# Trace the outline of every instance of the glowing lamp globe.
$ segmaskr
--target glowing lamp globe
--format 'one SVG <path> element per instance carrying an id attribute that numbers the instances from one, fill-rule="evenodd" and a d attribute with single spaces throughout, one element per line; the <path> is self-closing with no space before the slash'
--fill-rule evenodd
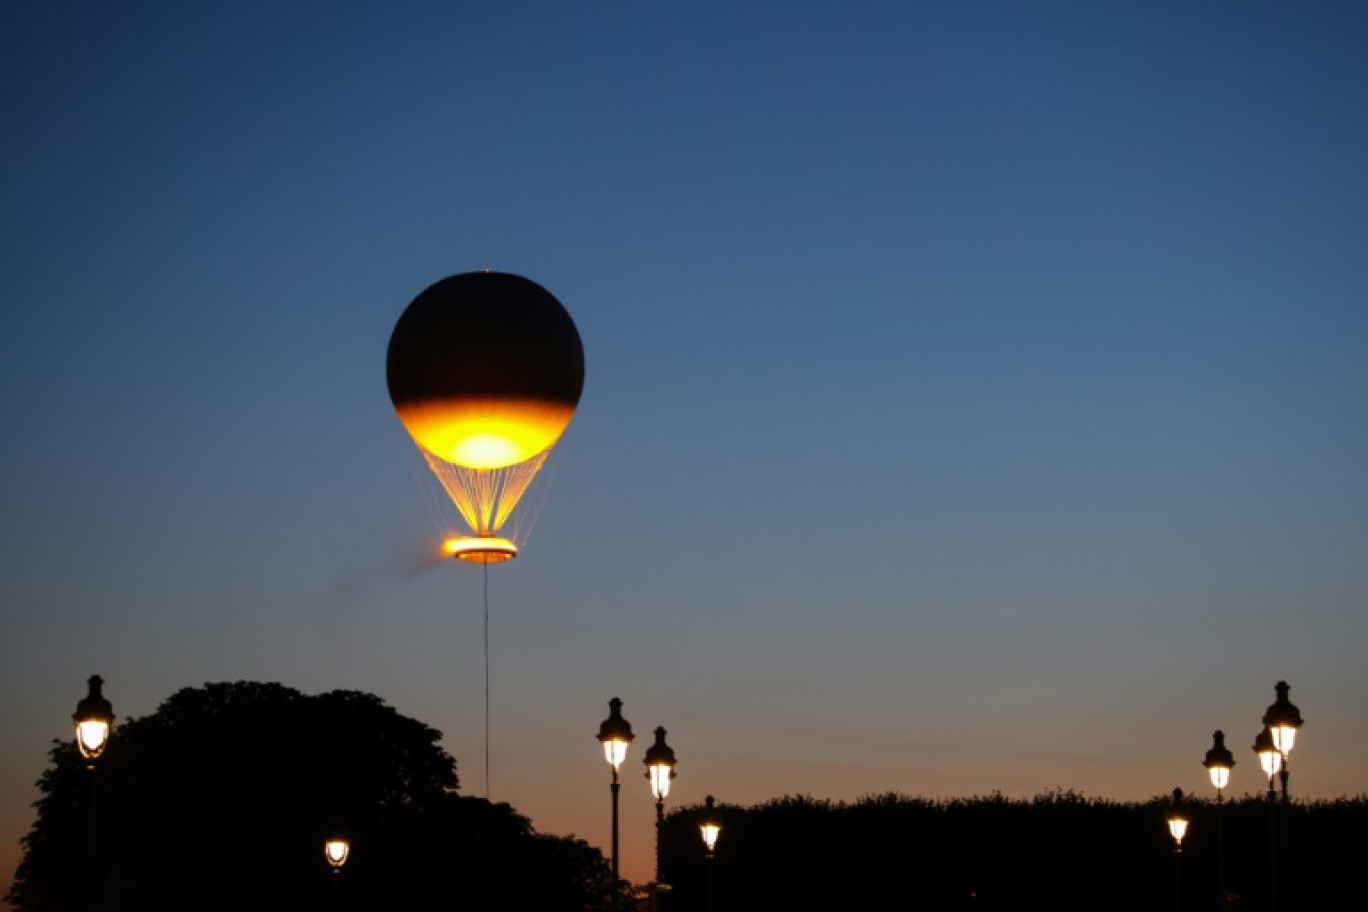
<path id="1" fill-rule="evenodd" d="M 717 840 L 720 834 L 720 826 L 715 823 L 705 823 L 700 825 L 701 834 L 706 848 L 711 853 L 715 848 Z"/>
<path id="2" fill-rule="evenodd" d="M 721 826 L 715 811 L 715 802 L 713 796 L 709 795 L 705 800 L 704 812 L 700 824 L 700 831 L 707 852 L 710 856 L 715 849 L 716 844 L 720 834 Z"/>
<path id="3" fill-rule="evenodd" d="M 1179 846 L 1187 831 L 1189 822 L 1184 818 L 1179 816 L 1169 817 L 1168 823 L 1170 834 Z"/>
<path id="4" fill-rule="evenodd" d="M 668 797 L 671 780 L 675 775 L 671 767 L 661 764 L 653 764 L 648 769 L 648 776 L 653 797 L 660 799 Z"/>
<path id="5" fill-rule="evenodd" d="M 349 842 L 344 839 L 334 838 L 325 842 L 325 857 L 334 870 L 340 871 L 341 867 L 345 864 L 349 855 Z"/>

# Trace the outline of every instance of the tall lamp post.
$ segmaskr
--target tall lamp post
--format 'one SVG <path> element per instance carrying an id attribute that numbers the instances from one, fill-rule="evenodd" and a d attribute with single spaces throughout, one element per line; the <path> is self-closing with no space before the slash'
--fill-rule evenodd
<path id="1" fill-rule="evenodd" d="M 115 717 L 110 703 L 102 694 L 103 679 L 98 675 L 92 675 L 88 680 L 88 693 L 79 703 L 73 716 L 77 747 L 82 757 L 86 760 L 90 783 L 90 801 L 88 857 L 88 905 L 91 910 L 97 909 L 96 865 L 97 853 L 96 762 L 105 750 Z"/>
<path id="2" fill-rule="evenodd" d="M 647 749 L 644 759 L 652 793 L 656 800 L 656 878 L 652 893 L 653 905 L 658 908 L 660 892 L 669 888 L 662 881 L 662 842 L 664 814 L 663 809 L 664 799 L 668 795 L 671 781 L 676 775 L 675 769 L 676 761 L 674 751 L 665 743 L 666 729 L 657 726 L 654 733 L 656 741 Z"/>
<path id="3" fill-rule="evenodd" d="M 1272 737 L 1268 729 L 1264 727 L 1256 736 L 1252 749 L 1259 758 L 1261 768 L 1268 780 L 1267 800 L 1269 811 L 1269 865 L 1270 887 L 1270 911 L 1277 912 L 1278 902 L 1277 829 L 1276 825 L 1277 795 L 1275 783 L 1282 764 L 1282 756 L 1273 743 Z"/>
<path id="4" fill-rule="evenodd" d="M 1281 786 L 1282 824 L 1281 848 L 1282 852 L 1282 904 L 1283 912 L 1292 910 L 1291 891 L 1290 817 L 1288 788 L 1289 774 L 1289 755 L 1303 721 L 1300 711 L 1288 698 L 1290 688 L 1286 681 L 1279 681 L 1275 686 L 1276 700 L 1267 710 L 1262 721 L 1281 760 L 1279 775 Z"/>
<path id="5" fill-rule="evenodd" d="M 1182 885 L 1181 864 L 1182 856 L 1181 843 L 1188 829 L 1188 821 L 1182 809 L 1183 794 L 1180 789 L 1175 788 L 1173 792 L 1173 806 L 1168 817 L 1167 822 L 1170 834 L 1174 840 L 1174 906 L 1175 912 L 1181 912 L 1182 906 Z"/>
<path id="6" fill-rule="evenodd" d="M 721 825 L 716 815 L 714 796 L 708 795 L 705 800 L 704 812 L 700 822 L 700 829 L 705 848 L 706 885 L 705 902 L 706 912 L 713 912 L 713 886 L 714 880 L 713 871 L 715 846 L 721 830 Z"/>
<path id="7" fill-rule="evenodd" d="M 615 697 L 609 701 L 610 715 L 601 725 L 597 738 L 604 747 L 606 758 L 612 769 L 612 778 L 610 787 L 612 802 L 611 867 L 615 884 L 619 879 L 619 769 L 625 758 L 628 747 L 634 738 L 630 725 L 621 715 L 622 699 Z"/>
<path id="8" fill-rule="evenodd" d="M 1212 784 L 1217 790 L 1216 824 L 1217 834 L 1218 909 L 1224 910 L 1228 907 L 1229 897 L 1226 882 L 1225 851 L 1223 817 L 1223 790 L 1228 785 L 1231 771 L 1235 762 L 1234 757 L 1225 745 L 1223 732 L 1218 730 L 1213 733 L 1213 746 L 1206 754 L 1203 764 L 1209 774 Z"/>
<path id="9" fill-rule="evenodd" d="M 339 906 L 339 885 L 342 868 L 349 856 L 350 850 L 349 842 L 345 837 L 336 834 L 326 840 L 324 848 L 326 860 L 333 870 L 333 912 L 338 912 Z"/>

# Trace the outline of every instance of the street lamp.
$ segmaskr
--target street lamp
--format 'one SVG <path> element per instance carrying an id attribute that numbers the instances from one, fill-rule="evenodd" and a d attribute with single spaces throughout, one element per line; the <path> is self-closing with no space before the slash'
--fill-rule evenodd
<path id="1" fill-rule="evenodd" d="M 335 873 L 340 874 L 342 867 L 348 859 L 350 848 L 348 840 L 340 838 L 335 838 L 325 841 L 325 856 Z"/>
<path id="2" fill-rule="evenodd" d="M 88 762 L 88 768 L 94 770 L 94 763 L 106 748 L 114 717 L 111 704 L 102 694 L 103 679 L 97 674 L 88 678 L 88 694 L 79 702 L 73 717 L 75 723 L 76 743 L 81 754 Z"/>
<path id="3" fill-rule="evenodd" d="M 610 788 L 612 797 L 612 830 L 611 853 L 612 872 L 615 883 L 619 878 L 619 769 L 625 758 L 628 746 L 634 738 L 630 725 L 621 715 L 622 699 L 615 697 L 609 701 L 610 715 L 600 726 L 598 738 L 604 748 L 607 761 L 612 768 L 612 779 Z"/>
<path id="4" fill-rule="evenodd" d="M 720 834 L 721 826 L 717 818 L 715 810 L 715 801 L 713 796 L 708 795 L 705 800 L 704 812 L 700 824 L 701 835 L 705 846 L 707 858 L 713 856 L 717 840 Z"/>
<path id="5" fill-rule="evenodd" d="M 1228 904 L 1228 894 L 1226 884 L 1223 814 L 1223 790 L 1228 785 L 1231 771 L 1235 762 L 1233 755 L 1225 745 L 1223 732 L 1218 730 L 1213 733 L 1213 746 L 1206 754 L 1203 764 L 1209 774 L 1212 784 L 1217 790 L 1216 822 L 1217 828 L 1218 896 L 1218 908 L 1224 910 Z"/>
<path id="6" fill-rule="evenodd" d="M 668 888 L 662 882 L 662 859 L 663 803 L 669 792 L 671 780 L 677 775 L 675 771 L 676 760 L 674 752 L 665 742 L 666 729 L 657 726 L 654 733 L 656 741 L 647 749 L 644 759 L 652 793 L 656 800 L 656 881 L 653 893 L 657 904 L 660 891 Z"/>
<path id="7" fill-rule="evenodd" d="M 714 852 L 717 840 L 720 834 L 721 826 L 716 815 L 714 797 L 709 794 L 705 800 L 704 812 L 700 822 L 700 829 L 705 848 L 706 888 L 706 912 L 713 912 L 713 874 Z"/>
<path id="8" fill-rule="evenodd" d="M 110 703 L 102 694 L 103 679 L 98 675 L 92 675 L 88 680 L 88 694 L 79 701 L 73 717 L 75 728 L 75 741 L 81 756 L 86 760 L 90 783 L 90 803 L 88 853 L 88 907 L 93 910 L 97 908 L 96 870 L 97 850 L 97 803 L 96 762 L 105 750 L 115 716 Z"/>
<path id="9" fill-rule="evenodd" d="M 1289 755 L 1303 721 L 1300 711 L 1288 698 L 1290 688 L 1286 681 L 1280 681 L 1275 685 L 1276 700 L 1267 710 L 1262 720 L 1274 747 L 1280 756 L 1281 765 L 1278 774 L 1280 778 L 1283 812 L 1281 843 L 1282 861 L 1282 892 L 1281 901 L 1284 912 L 1289 912 L 1292 906 L 1291 897 L 1290 811 L 1288 807 Z"/>
<path id="10" fill-rule="evenodd" d="M 1173 792 L 1173 805 L 1167 820 L 1169 831 L 1174 841 L 1175 912 L 1181 912 L 1182 902 L 1182 891 L 1181 860 L 1182 856 L 1181 843 L 1187 831 L 1189 822 L 1182 810 L 1183 795 L 1181 789 L 1175 788 Z"/>
<path id="11" fill-rule="evenodd" d="M 1270 731 L 1265 726 L 1256 736 L 1252 748 L 1258 757 L 1261 768 L 1268 781 L 1267 799 L 1269 810 L 1269 841 L 1270 907 L 1273 911 L 1277 909 L 1278 876 L 1277 871 L 1276 791 L 1275 784 L 1277 775 L 1282 766 L 1282 756 L 1274 745 Z"/>
<path id="12" fill-rule="evenodd" d="M 326 860 L 336 875 L 333 879 L 333 911 L 337 912 L 339 905 L 339 884 L 342 868 L 349 856 L 350 850 L 349 840 L 340 835 L 334 835 L 326 840 L 324 848 Z"/>

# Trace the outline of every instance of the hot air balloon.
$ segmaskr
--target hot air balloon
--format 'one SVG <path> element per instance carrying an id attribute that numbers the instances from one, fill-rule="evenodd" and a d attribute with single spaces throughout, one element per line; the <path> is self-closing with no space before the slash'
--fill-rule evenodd
<path id="1" fill-rule="evenodd" d="M 449 540 L 445 548 L 450 555 L 475 563 L 496 563 L 516 557 L 517 546 L 499 533 L 574 414 L 584 383 L 583 347 L 573 320 L 558 300 L 537 283 L 517 275 L 487 271 L 450 276 L 428 287 L 409 304 L 392 330 L 387 357 L 387 385 L 396 413 L 469 527 L 471 535 Z"/>

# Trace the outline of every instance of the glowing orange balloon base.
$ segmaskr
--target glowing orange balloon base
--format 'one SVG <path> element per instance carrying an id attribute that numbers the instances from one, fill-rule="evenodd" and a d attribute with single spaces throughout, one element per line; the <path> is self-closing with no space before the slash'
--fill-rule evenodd
<path id="1" fill-rule="evenodd" d="M 501 563 L 512 559 L 517 556 L 518 551 L 516 545 L 508 539 L 494 536 L 478 536 L 452 538 L 445 541 L 442 547 L 447 555 L 470 563 L 483 564 Z"/>

